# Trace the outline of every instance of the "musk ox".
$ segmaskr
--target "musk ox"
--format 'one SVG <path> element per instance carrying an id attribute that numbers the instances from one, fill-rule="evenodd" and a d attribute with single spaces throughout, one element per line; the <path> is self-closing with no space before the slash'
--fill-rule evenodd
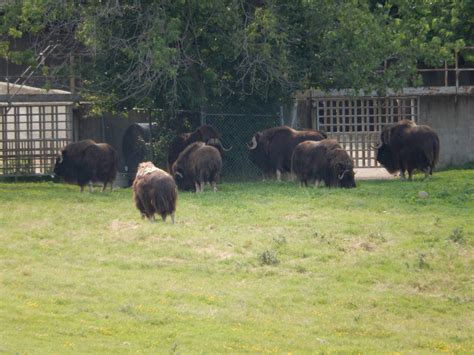
<path id="1" fill-rule="evenodd" d="M 326 139 L 318 142 L 312 141 L 306 141 L 298 144 L 294 150 L 292 160 L 292 171 L 297 177 L 301 184 L 307 186 L 308 181 L 314 181 L 316 186 L 319 186 L 320 181 L 324 181 L 325 185 L 329 187 L 333 187 L 352 188 L 356 186 L 354 178 L 353 163 L 352 159 L 336 140 Z"/>
<path id="2" fill-rule="evenodd" d="M 152 162 L 143 162 L 138 165 L 137 172 L 133 185 L 133 193 L 135 204 L 143 218 L 147 218 L 151 221 L 155 221 L 155 214 L 159 214 L 164 222 L 166 218 L 169 214 L 174 225 L 174 221 L 177 199 L 177 187 L 175 182 L 171 175 L 155 166 Z"/>
<path id="3" fill-rule="evenodd" d="M 408 171 L 408 179 L 411 180 L 413 172 L 415 169 L 425 173 L 425 178 L 432 174 L 433 170 L 438 162 L 440 145 L 439 138 L 435 131 L 431 127 L 423 125 L 416 125 L 413 121 L 407 120 L 402 120 L 394 125 L 384 128 L 381 134 L 379 145 L 373 147 L 376 151 L 376 160 L 385 167 L 387 171 L 393 174 L 399 171 L 401 179 L 405 180 L 405 171 Z"/>
<path id="4" fill-rule="evenodd" d="M 218 149 L 221 154 L 225 151 L 228 151 L 232 149 L 232 147 L 228 148 L 224 148 L 221 142 L 221 138 L 219 133 L 211 126 L 207 125 L 202 125 L 193 132 L 187 133 L 183 133 L 174 138 L 170 143 L 168 153 L 168 171 L 172 172 L 171 171 L 173 163 L 175 162 L 179 155 L 186 147 L 195 142 L 203 142 L 209 145 L 213 146 Z"/>
<path id="5" fill-rule="evenodd" d="M 216 192 L 222 166 L 222 159 L 218 150 L 214 147 L 201 142 L 195 142 L 188 146 L 179 156 L 172 166 L 172 172 L 179 188 L 184 190 L 188 190 L 194 187 L 196 192 L 202 192 L 206 183 L 211 183 L 213 187 L 214 192 Z"/>
<path id="6" fill-rule="evenodd" d="M 97 143 L 90 139 L 68 144 L 59 154 L 56 160 L 53 177 L 63 178 L 68 183 L 78 184 L 83 192 L 84 186 L 89 183 L 89 190 L 92 191 L 92 183 L 97 182 L 103 183 L 103 192 L 109 183 L 112 191 L 112 184 L 117 174 L 118 158 L 116 151 L 109 144 L 103 143 Z"/>
<path id="7" fill-rule="evenodd" d="M 309 129 L 298 131 L 286 126 L 280 126 L 271 128 L 255 134 L 248 146 L 250 151 L 249 156 L 250 160 L 255 164 L 263 171 L 264 175 L 276 174 L 277 180 L 281 181 L 281 173 L 291 171 L 291 158 L 295 147 L 300 143 L 307 140 L 318 141 L 328 138 L 325 133 Z"/>

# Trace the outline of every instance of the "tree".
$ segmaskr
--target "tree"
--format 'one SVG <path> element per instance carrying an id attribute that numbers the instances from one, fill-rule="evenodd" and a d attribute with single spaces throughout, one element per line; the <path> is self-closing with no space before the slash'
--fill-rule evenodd
<path id="1" fill-rule="evenodd" d="M 286 98 L 295 90 L 313 87 L 325 89 L 351 88 L 384 90 L 389 87 L 396 88 L 417 83 L 417 65 L 439 66 L 444 59 L 452 62 L 452 52 L 473 43 L 474 5 L 469 0 L 431 1 L 403 0 L 207 0 L 200 1 L 186 0 L 85 1 L 75 2 L 40 0 L 7 1 L 0 19 L 0 54 L 16 62 L 31 62 L 37 53 L 52 41 L 60 44 L 54 54 L 55 59 L 50 65 L 50 73 L 69 75 L 70 57 L 75 57 L 74 71 L 81 80 L 80 93 L 107 108 L 162 107 L 195 109 L 232 104 L 249 108 L 260 106 L 262 102 L 277 102 Z M 31 50 L 14 51 L 10 44 L 13 39 L 31 37 Z M 473 60 L 465 55 L 464 60 Z"/>

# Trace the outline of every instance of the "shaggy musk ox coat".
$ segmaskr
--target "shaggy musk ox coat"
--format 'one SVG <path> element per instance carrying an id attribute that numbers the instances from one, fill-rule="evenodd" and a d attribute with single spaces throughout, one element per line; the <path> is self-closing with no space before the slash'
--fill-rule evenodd
<path id="1" fill-rule="evenodd" d="M 207 144 L 207 145 L 211 145 L 218 149 L 221 154 L 225 151 L 229 151 L 232 147 L 228 148 L 224 148 L 221 142 L 221 138 L 219 133 L 212 126 L 208 125 L 202 125 L 192 132 L 188 133 L 183 133 L 174 138 L 170 143 L 168 153 L 168 171 L 171 172 L 174 161 L 175 162 L 179 155 L 186 147 L 195 142 L 203 142 Z"/>
<path id="2" fill-rule="evenodd" d="M 90 139 L 68 144 L 60 153 L 57 158 L 54 169 L 54 176 L 61 178 L 68 183 L 78 184 L 81 188 L 81 193 L 85 185 L 95 182 L 99 182 L 103 183 L 103 192 L 106 188 L 107 184 L 110 184 L 112 190 L 112 184 L 117 174 L 118 158 L 116 151 L 109 144 L 103 143 L 97 143 Z"/>
<path id="3" fill-rule="evenodd" d="M 333 187 L 352 188 L 356 186 L 354 178 L 353 163 L 352 159 L 336 140 L 326 139 L 318 142 L 306 141 L 298 144 L 294 151 L 292 159 L 292 170 L 299 180 L 301 185 L 307 185 L 308 181 L 314 181 L 317 187 L 320 181 L 324 181 L 325 185 L 329 187 Z"/>
<path id="4" fill-rule="evenodd" d="M 217 190 L 217 183 L 219 182 L 220 174 L 222 167 L 222 160 L 219 151 L 214 147 L 201 142 L 195 142 L 187 147 L 179 156 L 173 165 L 172 169 L 173 175 L 179 188 L 184 190 L 191 189 L 194 187 L 196 192 L 202 192 L 206 183 L 211 183 L 215 193 Z"/>
<path id="5" fill-rule="evenodd" d="M 387 127 L 382 131 L 379 144 L 375 147 L 377 161 L 385 167 L 387 171 L 393 174 L 400 171 L 401 179 L 405 179 L 405 171 L 407 171 L 409 176 L 410 181 L 414 170 L 418 170 L 425 173 L 425 178 L 432 174 L 433 170 L 438 162 L 440 145 L 439 138 L 435 131 L 431 127 L 423 125 L 416 125 L 412 120 L 403 120 L 389 127 Z"/>
<path id="6" fill-rule="evenodd" d="M 249 145 L 249 158 L 258 168 L 262 170 L 265 176 L 271 176 L 276 174 L 277 179 L 281 180 L 281 173 L 291 171 L 291 160 L 294 148 L 300 143 L 304 141 L 319 141 L 327 138 L 325 133 L 309 129 L 298 131 L 286 126 L 280 126 L 268 129 L 261 132 L 257 132 L 253 137 Z"/>
<path id="7" fill-rule="evenodd" d="M 139 164 L 136 176 L 133 185 L 133 192 L 135 204 L 142 216 L 151 220 L 155 219 L 155 214 L 159 214 L 164 222 L 169 214 L 173 224 L 175 214 L 177 199 L 177 187 L 171 175 L 164 171 L 154 166 L 152 162 L 144 162 Z"/>

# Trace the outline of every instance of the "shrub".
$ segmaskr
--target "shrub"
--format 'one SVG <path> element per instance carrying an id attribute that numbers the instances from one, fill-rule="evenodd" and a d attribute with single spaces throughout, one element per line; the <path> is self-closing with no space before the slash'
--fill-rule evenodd
<path id="1" fill-rule="evenodd" d="M 259 258 L 261 265 L 274 265 L 279 264 L 278 256 L 276 251 L 266 249 L 268 250 L 264 250 L 260 255 L 259 253 Z"/>

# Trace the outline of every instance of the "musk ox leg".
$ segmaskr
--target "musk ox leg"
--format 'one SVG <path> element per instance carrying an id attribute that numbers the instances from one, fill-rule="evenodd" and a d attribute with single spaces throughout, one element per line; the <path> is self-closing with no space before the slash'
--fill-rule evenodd
<path id="1" fill-rule="evenodd" d="M 161 217 L 163 222 L 166 222 L 166 216 L 167 218 L 166 214 L 162 214 Z"/>
<path id="2" fill-rule="evenodd" d="M 91 181 L 89 183 L 89 192 L 92 193 L 93 191 L 93 185 Z"/>
<path id="3" fill-rule="evenodd" d="M 146 216 L 145 210 L 141 202 L 137 197 L 135 200 L 135 204 L 137 208 L 140 212 L 140 214 L 143 220 Z"/>
<path id="4" fill-rule="evenodd" d="M 171 216 L 172 225 L 173 224 L 175 224 L 175 212 L 172 212 L 170 216 Z"/>
<path id="5" fill-rule="evenodd" d="M 280 182 L 281 182 L 281 172 L 278 168 L 276 171 L 277 181 Z"/>
<path id="6" fill-rule="evenodd" d="M 427 167 L 423 169 L 423 171 L 425 175 L 424 180 L 428 179 L 430 176 L 431 174 L 432 176 L 432 169 L 431 167 Z"/>
<path id="7" fill-rule="evenodd" d="M 205 182 L 201 182 L 200 187 L 201 185 L 201 192 L 203 192 L 206 184 Z"/>
<path id="8" fill-rule="evenodd" d="M 201 185 L 197 182 L 195 182 L 195 190 L 196 190 L 195 192 L 197 193 L 201 192 Z"/>
<path id="9" fill-rule="evenodd" d="M 214 192 L 217 192 L 217 185 L 216 181 L 212 181 L 212 187 Z"/>
<path id="10" fill-rule="evenodd" d="M 320 180 L 316 179 L 315 178 L 315 183 L 314 184 L 315 188 L 319 188 L 320 186 Z"/>
<path id="11" fill-rule="evenodd" d="M 102 192 L 104 192 L 106 188 L 107 184 L 107 182 L 104 182 L 102 190 Z"/>

